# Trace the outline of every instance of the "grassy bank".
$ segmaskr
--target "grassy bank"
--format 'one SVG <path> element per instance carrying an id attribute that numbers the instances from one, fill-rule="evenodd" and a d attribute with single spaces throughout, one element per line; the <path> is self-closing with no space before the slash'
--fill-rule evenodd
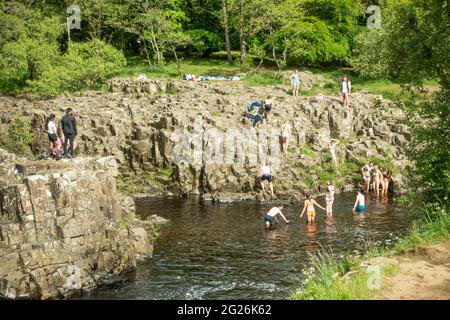
<path id="1" fill-rule="evenodd" d="M 136 77 L 143 73 L 151 78 L 161 78 L 180 79 L 183 74 L 207 75 L 240 76 L 243 78 L 243 83 L 250 86 L 261 86 L 290 85 L 276 74 L 276 68 L 272 66 L 264 66 L 256 73 L 252 73 L 254 67 L 242 67 L 237 63 L 229 65 L 224 57 L 219 55 L 215 55 L 208 59 L 196 58 L 190 58 L 182 59 L 181 65 L 179 71 L 175 62 L 171 60 L 167 60 L 165 65 L 161 67 L 149 66 L 148 62 L 142 57 L 127 57 L 127 65 L 121 68 L 115 76 L 124 77 Z M 296 67 L 301 71 L 309 71 L 323 76 L 327 79 L 336 81 L 345 74 L 352 80 L 352 87 L 355 92 L 362 91 L 383 96 L 388 99 L 410 101 L 414 98 L 411 94 L 405 92 L 400 85 L 394 81 L 385 79 L 373 80 L 368 80 L 359 78 L 350 72 L 352 70 L 343 70 L 338 68 L 326 69 Z M 337 94 L 338 86 L 328 82 L 323 88 L 317 84 L 308 90 L 300 90 L 301 96 L 313 96 L 321 92 L 326 95 L 330 95 Z M 437 82 L 430 81 L 425 84 L 425 89 L 431 91 L 437 88 Z M 291 71 L 296 68 L 291 68 L 284 71 Z"/>
<path id="2" fill-rule="evenodd" d="M 406 250 L 441 242 L 450 238 L 450 209 L 447 203 L 430 203 L 423 206 L 421 210 L 415 214 L 409 234 L 399 240 L 390 247 L 381 247 L 373 245 L 369 245 L 363 254 L 345 254 L 337 256 L 330 252 L 323 251 L 311 257 L 310 266 L 303 273 L 303 280 L 289 297 L 294 300 L 353 300 L 377 298 L 383 288 L 369 289 L 368 283 L 369 273 L 362 263 L 372 258 L 379 257 L 388 257 Z M 396 265 L 383 264 L 381 268 L 381 277 L 388 277 L 396 272 Z"/>

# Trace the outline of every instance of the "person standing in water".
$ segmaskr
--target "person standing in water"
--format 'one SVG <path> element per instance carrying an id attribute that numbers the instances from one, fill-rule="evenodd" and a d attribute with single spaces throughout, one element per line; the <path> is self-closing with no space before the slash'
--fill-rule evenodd
<path id="1" fill-rule="evenodd" d="M 376 193 L 376 197 L 378 198 L 382 192 L 384 185 L 383 176 L 378 166 L 376 164 L 373 169 L 374 173 L 373 189 Z M 381 191 L 380 188 L 380 183 L 381 185 Z"/>
<path id="2" fill-rule="evenodd" d="M 267 213 L 264 218 L 265 224 L 266 229 L 273 227 L 273 218 L 278 224 L 279 222 L 277 218 L 277 215 L 280 215 L 282 217 L 286 224 L 290 221 L 286 219 L 281 210 L 283 209 L 283 205 L 279 205 L 281 206 L 271 208 Z"/>
<path id="3" fill-rule="evenodd" d="M 343 77 L 340 84 L 340 92 L 342 96 L 343 100 L 343 105 L 344 107 L 348 107 L 349 105 L 349 95 L 351 92 L 351 82 L 346 78 L 348 77 Z"/>
<path id="4" fill-rule="evenodd" d="M 338 143 L 339 145 L 339 140 L 335 139 L 331 139 L 329 143 L 329 147 L 332 158 L 332 160 L 336 167 L 338 166 L 336 154 L 336 147 Z"/>
<path id="5" fill-rule="evenodd" d="M 297 98 L 301 82 L 300 79 L 300 75 L 298 71 L 299 70 L 295 70 L 290 79 L 291 80 L 292 90 L 294 98 Z"/>
<path id="6" fill-rule="evenodd" d="M 308 223 L 314 223 L 315 219 L 316 212 L 314 206 L 315 205 L 322 209 L 326 211 L 326 209 L 316 202 L 310 195 L 311 194 L 306 194 L 306 199 L 304 202 L 304 206 L 300 216 L 301 219 L 306 210 L 308 221 Z"/>
<path id="7" fill-rule="evenodd" d="M 325 196 L 326 204 L 326 211 L 328 216 L 331 216 L 332 214 L 332 208 L 334 200 L 335 188 L 331 181 L 327 181 L 327 187 L 326 185 L 327 191 L 327 192 Z"/>
<path id="8" fill-rule="evenodd" d="M 389 185 L 391 178 L 391 171 L 388 170 L 383 172 L 384 188 L 382 194 L 386 196 L 387 196 L 389 187 Z"/>
<path id="9" fill-rule="evenodd" d="M 287 119 L 283 125 L 282 124 L 281 131 L 282 148 L 282 152 L 286 154 L 288 149 L 288 145 L 289 139 L 291 134 L 292 126 L 290 125 L 288 120 Z"/>
<path id="10" fill-rule="evenodd" d="M 355 203 L 353 208 L 353 212 L 363 213 L 366 208 L 365 203 L 364 191 L 361 188 L 358 192 Z"/>
<path id="11" fill-rule="evenodd" d="M 371 180 L 371 173 L 372 171 L 371 164 L 366 164 L 362 169 L 363 178 L 365 185 L 365 192 L 368 193 L 369 191 Z"/>
<path id="12" fill-rule="evenodd" d="M 264 183 L 265 179 L 268 182 L 272 197 L 274 197 L 273 187 L 272 180 L 271 170 L 269 166 L 270 165 L 265 164 L 260 168 L 261 180 L 261 186 L 264 194 L 265 192 Z"/>

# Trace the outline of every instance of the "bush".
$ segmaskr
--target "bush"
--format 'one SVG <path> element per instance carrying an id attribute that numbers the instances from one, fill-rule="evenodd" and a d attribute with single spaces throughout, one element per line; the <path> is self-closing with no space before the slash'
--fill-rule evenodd
<path id="1" fill-rule="evenodd" d="M 66 54 L 61 57 L 60 62 L 56 65 L 51 65 L 43 71 L 39 79 L 26 81 L 29 87 L 28 91 L 41 96 L 51 97 L 63 92 L 71 91 L 75 91 L 98 86 L 111 76 L 127 63 L 122 52 L 103 42 L 97 39 L 82 43 L 73 43 L 70 47 Z"/>
<path id="2" fill-rule="evenodd" d="M 32 133 L 31 126 L 29 119 L 22 115 L 21 113 L 17 112 L 15 116 L 11 121 L 8 127 L 6 134 L 2 134 L 0 138 L 0 145 L 10 152 L 22 155 L 27 153 L 29 145 L 34 141 L 34 134 Z"/>

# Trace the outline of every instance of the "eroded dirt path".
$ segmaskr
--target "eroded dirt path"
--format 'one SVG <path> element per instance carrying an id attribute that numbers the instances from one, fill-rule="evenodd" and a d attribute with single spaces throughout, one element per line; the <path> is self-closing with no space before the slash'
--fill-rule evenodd
<path id="1" fill-rule="evenodd" d="M 404 300 L 450 300 L 450 241 L 447 242 L 413 250 L 403 253 L 398 257 L 399 261 L 398 270 L 394 275 L 389 277 L 386 281 L 386 288 L 383 292 L 382 296 L 384 299 L 395 300 L 399 299 Z"/>

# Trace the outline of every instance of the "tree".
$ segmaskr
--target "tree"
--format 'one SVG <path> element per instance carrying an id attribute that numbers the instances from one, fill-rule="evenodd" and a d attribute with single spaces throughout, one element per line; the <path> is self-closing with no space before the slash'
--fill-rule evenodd
<path id="1" fill-rule="evenodd" d="M 8 127 L 6 134 L 2 134 L 0 138 L 0 146 L 4 147 L 8 151 L 21 155 L 26 154 L 29 149 L 29 147 L 34 140 L 34 136 L 32 132 L 31 127 L 30 120 L 19 112 L 17 112 L 15 116 L 11 121 Z"/>
<path id="2" fill-rule="evenodd" d="M 227 59 L 229 64 L 232 64 L 233 58 L 232 58 L 230 41 L 229 28 L 228 19 L 229 21 L 228 14 L 228 1 L 226 0 L 222 0 L 222 15 L 224 30 L 225 38 L 225 42 L 227 55 Z"/>

